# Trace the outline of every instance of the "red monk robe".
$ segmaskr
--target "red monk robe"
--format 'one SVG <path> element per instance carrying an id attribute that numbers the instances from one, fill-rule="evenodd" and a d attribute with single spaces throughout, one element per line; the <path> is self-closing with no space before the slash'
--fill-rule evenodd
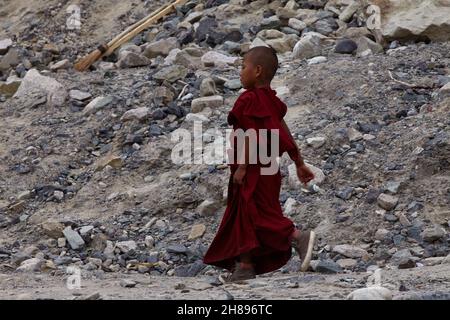
<path id="1" fill-rule="evenodd" d="M 243 185 L 233 183 L 233 176 L 239 164 L 230 164 L 231 173 L 228 186 L 227 207 L 216 235 L 203 259 L 204 263 L 217 266 L 232 271 L 236 262 L 241 254 L 251 252 L 256 275 L 257 274 L 267 273 L 278 269 L 286 264 L 291 256 L 291 241 L 295 226 L 291 220 L 283 216 L 282 210 L 279 200 L 281 185 L 281 175 L 279 169 L 275 175 L 261 175 L 261 164 L 248 164 Z M 250 89 L 241 94 L 228 116 L 228 123 L 233 126 L 233 130 L 240 128 L 244 130 L 251 128 L 256 129 L 279 129 L 279 135 L 280 155 L 287 151 L 293 161 L 299 156 L 297 148 L 281 125 L 281 121 L 287 112 L 287 107 L 276 95 L 275 91 L 268 87 Z"/>

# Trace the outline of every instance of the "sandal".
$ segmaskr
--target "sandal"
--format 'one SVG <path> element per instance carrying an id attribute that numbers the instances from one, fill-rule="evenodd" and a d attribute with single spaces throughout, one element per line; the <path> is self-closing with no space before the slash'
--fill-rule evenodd
<path id="1" fill-rule="evenodd" d="M 313 249 L 316 236 L 314 231 L 308 231 L 302 232 L 301 230 L 299 240 L 293 239 L 292 242 L 292 246 L 294 247 L 300 258 L 302 263 L 300 269 L 301 272 L 304 272 L 308 270 L 312 256 Z"/>

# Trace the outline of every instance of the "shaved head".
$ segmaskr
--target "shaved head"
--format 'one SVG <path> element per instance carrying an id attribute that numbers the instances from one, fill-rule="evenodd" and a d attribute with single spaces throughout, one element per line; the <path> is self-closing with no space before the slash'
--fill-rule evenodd
<path id="1" fill-rule="evenodd" d="M 278 68 L 278 58 L 275 50 L 271 47 L 262 46 L 258 46 L 251 49 L 245 54 L 244 59 L 255 66 L 259 65 L 262 69 L 265 80 L 271 81 L 274 77 Z"/>

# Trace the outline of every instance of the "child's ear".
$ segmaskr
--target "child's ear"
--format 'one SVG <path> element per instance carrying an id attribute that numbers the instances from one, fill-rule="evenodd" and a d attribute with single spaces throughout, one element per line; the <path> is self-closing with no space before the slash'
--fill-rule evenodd
<path id="1" fill-rule="evenodd" d="M 261 65 L 257 65 L 256 68 L 256 76 L 258 77 L 262 75 L 263 69 Z"/>

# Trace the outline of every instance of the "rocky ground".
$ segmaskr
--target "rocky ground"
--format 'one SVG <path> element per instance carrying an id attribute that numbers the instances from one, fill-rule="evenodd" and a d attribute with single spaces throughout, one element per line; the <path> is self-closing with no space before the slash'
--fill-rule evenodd
<path id="1" fill-rule="evenodd" d="M 98 292 L 101 298 L 243 298 L 343 299 L 355 289 L 364 288 L 376 269 L 381 269 L 381 285 L 390 292 L 376 291 L 383 298 L 406 299 L 448 299 L 450 292 L 449 228 L 450 206 L 449 84 L 450 42 L 434 41 L 436 34 L 393 38 L 382 45 L 374 41 L 376 37 L 365 26 L 365 12 L 351 1 L 190 1 L 172 15 L 84 73 L 76 72 L 71 66 L 80 57 L 160 5 L 154 2 L 81 1 L 82 29 L 70 32 L 64 29 L 68 2 L 36 1 L 36 7 L 23 11 L 24 2 L 12 1 L 1 11 L 0 56 L 0 223 L 0 295 L 1 299 L 30 298 L 85 298 Z M 280 197 L 286 215 L 302 228 L 314 228 L 319 236 L 310 273 L 297 273 L 297 256 L 280 270 L 243 284 L 223 285 L 219 278 L 223 271 L 203 264 L 201 259 L 213 237 L 224 212 L 229 173 L 226 164 L 174 164 L 170 157 L 177 142 L 170 138 L 181 128 L 193 133 L 193 121 L 202 120 L 204 145 L 211 146 L 214 130 L 224 135 L 227 114 L 239 93 L 239 59 L 253 45 L 270 44 L 279 52 L 280 68 L 273 86 L 289 107 L 286 120 L 303 153 L 317 174 L 316 188 L 302 189 L 287 156 L 282 159 L 283 186 Z M 81 268 L 82 290 L 71 290 L 66 288 L 69 267 Z M 100 14 L 105 15 L 105 23 L 97 21 Z"/>

